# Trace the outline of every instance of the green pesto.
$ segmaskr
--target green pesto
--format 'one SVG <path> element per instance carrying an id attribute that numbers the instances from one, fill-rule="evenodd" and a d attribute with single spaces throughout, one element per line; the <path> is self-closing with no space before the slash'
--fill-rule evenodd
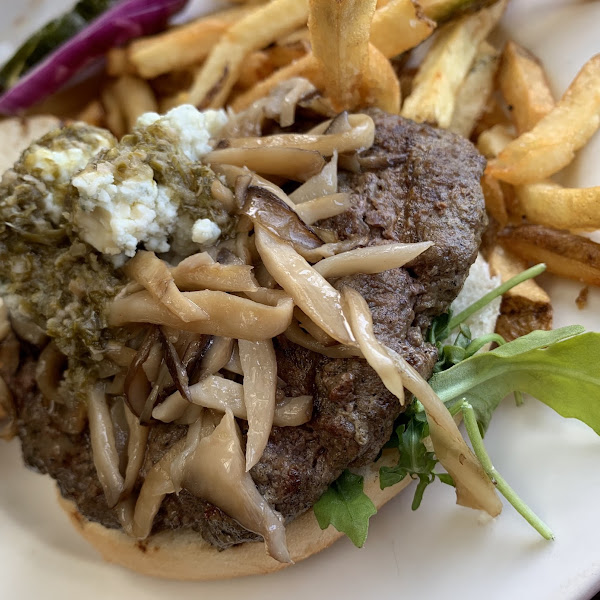
<path id="1" fill-rule="evenodd" d="M 97 360 L 105 349 L 109 337 L 103 329 L 107 326 L 105 310 L 106 301 L 114 296 L 123 285 L 122 278 L 109 263 L 78 239 L 72 230 L 70 208 L 74 191 L 68 178 L 58 172 L 44 174 L 36 165 L 36 151 L 43 148 L 56 152 L 74 148 L 79 149 L 86 161 L 103 148 L 116 143 L 112 135 L 103 130 L 80 124 L 75 124 L 49 133 L 25 151 L 18 162 L 4 176 L 0 185 L 0 279 L 3 294 L 11 311 L 17 310 L 30 319 L 55 340 L 60 350 L 69 357 Z"/>
<path id="2" fill-rule="evenodd" d="M 147 128 L 138 129 L 122 138 L 119 147 L 106 155 L 107 160 L 120 162 L 122 169 L 126 170 L 132 154 L 138 155 L 143 162 L 151 167 L 154 173 L 154 179 L 158 184 L 170 188 L 171 198 L 179 205 L 177 224 L 170 241 L 172 254 L 181 257 L 197 251 L 197 246 L 190 243 L 190 232 L 195 221 L 206 218 L 214 222 L 220 227 L 224 239 L 234 234 L 235 220 L 231 218 L 220 202 L 212 197 L 211 188 L 216 176 L 210 168 L 203 164 L 190 161 L 183 153 L 176 151 L 177 141 L 168 129 L 161 127 L 160 121 Z M 114 157 L 120 154 L 120 160 Z"/>
<path id="3" fill-rule="evenodd" d="M 81 124 L 75 124 L 50 133 L 26 150 L 14 167 L 5 174 L 0 185 L 0 291 L 12 313 L 17 310 L 35 323 L 52 338 L 69 360 L 63 384 L 72 400 L 84 400 L 89 385 L 105 374 L 112 364 L 104 357 L 108 348 L 124 344 L 133 333 L 125 328 L 108 328 L 108 307 L 110 302 L 126 283 L 125 277 L 112 261 L 79 238 L 74 227 L 74 214 L 78 206 L 78 191 L 69 183 L 73 173 L 39 166 L 40 148 L 56 152 L 75 148 L 81 151 L 89 168 L 100 162 L 111 162 L 115 168 L 115 184 L 135 174 L 136 169 L 152 168 L 156 182 L 169 188 L 173 199 L 179 204 L 179 219 L 171 240 L 173 254 L 186 255 L 199 249 L 195 244 L 190 248 L 189 233 L 195 220 L 206 217 L 218 223 L 225 235 L 232 231 L 233 224 L 225 211 L 210 195 L 215 175 L 208 167 L 192 163 L 177 151 L 174 142 L 142 132 L 126 136 L 119 145 L 109 132 Z M 178 231 L 187 232 L 187 236 L 178 235 Z"/>

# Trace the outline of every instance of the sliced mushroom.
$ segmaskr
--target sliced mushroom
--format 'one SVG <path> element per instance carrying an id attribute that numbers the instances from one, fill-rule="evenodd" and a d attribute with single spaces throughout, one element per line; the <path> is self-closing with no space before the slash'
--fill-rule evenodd
<path id="1" fill-rule="evenodd" d="M 240 523 L 245 528 L 263 536 L 268 554 L 280 562 L 291 562 L 285 539 L 285 529 L 282 516 L 272 509 L 258 491 L 251 476 L 245 469 L 245 460 L 241 444 L 240 434 L 232 413 L 228 410 L 219 424 L 211 435 L 200 440 L 193 454 L 187 459 L 184 471 L 183 486 L 193 494 L 210 502 Z"/>

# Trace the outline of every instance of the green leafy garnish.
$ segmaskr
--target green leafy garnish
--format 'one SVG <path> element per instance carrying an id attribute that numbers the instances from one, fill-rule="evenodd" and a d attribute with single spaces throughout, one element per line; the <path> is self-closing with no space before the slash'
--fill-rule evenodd
<path id="1" fill-rule="evenodd" d="M 527 393 L 546 404 L 562 416 L 577 418 L 600 434 L 600 333 L 585 333 L 582 326 L 571 326 L 552 331 L 535 331 L 509 343 L 495 333 L 474 339 L 464 321 L 491 301 L 516 285 L 544 271 L 545 265 L 540 264 L 514 277 L 483 297 L 456 316 L 449 312 L 434 319 L 426 339 L 437 346 L 439 358 L 429 383 L 453 416 L 462 411 L 467 431 L 477 457 L 489 479 L 525 519 L 546 539 L 554 539 L 551 530 L 531 510 L 495 469 L 484 447 L 482 438 L 489 425 L 492 414 L 503 398 L 513 392 L 518 405 L 522 403 L 522 394 Z M 417 399 L 409 411 L 401 417 L 406 421 L 397 427 L 385 448 L 398 448 L 399 456 L 397 465 L 381 467 L 379 475 L 381 489 L 397 484 L 408 476 L 418 481 L 412 506 L 413 511 L 420 505 L 425 488 L 437 478 L 450 485 L 455 484 L 449 474 L 433 472 L 438 461 L 433 453 L 428 451 L 423 441 L 429 433 L 424 407 Z M 365 541 L 370 517 L 377 511 L 362 490 L 362 478 L 346 471 L 327 491 L 314 507 L 319 524 L 323 529 L 330 524 L 346 533 L 359 548 Z M 495 342 L 500 346 L 491 352 L 478 353 L 485 344 Z M 458 327 L 458 332 L 454 340 L 448 343 L 449 336 Z"/>
<path id="2" fill-rule="evenodd" d="M 501 296 L 512 288 L 529 279 L 531 279 L 542 273 L 546 270 L 546 264 L 540 263 L 516 275 L 486 294 L 461 312 L 453 316 L 449 319 L 448 326 L 448 333 L 465 321 L 471 316 L 483 308 L 496 298 Z"/>
<path id="3" fill-rule="evenodd" d="M 434 374 L 447 369 L 471 357 L 487 344 L 492 342 L 501 345 L 506 342 L 500 335 L 493 333 L 481 336 L 473 340 L 469 327 L 464 323 L 468 318 L 482 309 L 495 299 L 517 285 L 540 274 L 545 271 L 546 267 L 542 262 L 520 273 L 498 286 L 456 315 L 451 311 L 434 318 L 428 332 L 427 338 L 430 343 L 435 344 L 438 350 L 438 360 L 434 368 Z M 459 331 L 454 343 L 445 343 L 453 331 L 458 327 Z"/>
<path id="4" fill-rule="evenodd" d="M 428 451 L 423 442 L 423 438 L 427 435 L 427 424 L 413 419 L 406 425 L 400 425 L 396 430 L 399 454 L 399 459 L 397 465 L 390 467 L 385 466 L 380 468 L 379 472 L 381 489 L 394 485 L 408 476 L 419 480 L 412 503 L 412 509 L 415 510 L 419 507 L 426 487 L 433 482 L 436 476 L 446 483 L 453 485 L 451 477 L 447 474 L 435 474 L 434 469 L 438 462 L 433 453 Z"/>
<path id="5" fill-rule="evenodd" d="M 485 448 L 473 408 L 468 402 L 464 401 L 461 405 L 465 426 L 474 451 L 486 474 L 495 485 L 498 490 L 510 503 L 517 511 L 522 516 L 541 534 L 544 539 L 553 540 L 554 536 L 550 529 L 531 509 L 500 474 L 494 466 Z"/>
<path id="6" fill-rule="evenodd" d="M 330 486 L 313 507 L 314 513 L 321 529 L 325 529 L 332 524 L 337 530 L 346 534 L 354 544 L 359 548 L 363 546 L 367 536 L 369 520 L 377 511 L 372 501 L 363 491 L 363 477 L 345 470 L 339 478 Z"/>
<path id="7" fill-rule="evenodd" d="M 434 367 L 434 373 L 445 370 L 469 358 L 481 350 L 485 345 L 493 342 L 502 345 L 506 343 L 504 339 L 499 334 L 491 333 L 483 335 L 473 340 L 470 329 L 465 323 L 459 325 L 459 332 L 452 344 L 437 343 L 438 351 L 438 360 Z"/>
<path id="8" fill-rule="evenodd" d="M 583 421 L 600 435 L 600 333 L 584 333 L 582 326 L 571 326 L 551 331 L 536 331 L 486 353 L 475 355 L 447 370 L 435 374 L 428 382 L 448 407 L 466 399 L 472 406 L 482 433 L 486 431 L 493 412 L 504 397 L 515 391 L 527 393 L 548 405 L 563 417 L 572 417 Z"/>

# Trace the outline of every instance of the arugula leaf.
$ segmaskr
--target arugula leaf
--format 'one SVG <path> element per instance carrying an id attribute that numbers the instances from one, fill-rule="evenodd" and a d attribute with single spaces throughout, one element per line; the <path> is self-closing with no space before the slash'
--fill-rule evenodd
<path id="1" fill-rule="evenodd" d="M 434 318 L 427 333 L 427 341 L 433 344 L 436 344 L 444 341 L 448 336 L 450 332 L 448 326 L 452 316 L 452 311 L 450 308 L 447 312 L 439 315 Z"/>
<path id="2" fill-rule="evenodd" d="M 363 477 L 345 470 L 339 478 L 333 483 L 313 506 L 314 513 L 321 529 L 325 529 L 332 524 L 337 530 L 346 534 L 354 544 L 359 548 L 363 546 L 367 536 L 369 520 L 377 511 L 372 501 L 363 491 Z"/>
<path id="3" fill-rule="evenodd" d="M 562 416 L 578 418 L 600 435 L 600 333 L 584 333 L 582 326 L 571 326 L 551 331 L 535 331 L 486 353 L 475 355 L 447 370 L 434 374 L 429 383 L 449 408 L 465 399 L 473 406 L 480 429 L 486 431 L 493 412 L 503 398 L 514 391 L 528 393 L 549 406 Z"/>
<path id="4" fill-rule="evenodd" d="M 425 424 L 412 420 L 406 425 L 400 425 L 396 430 L 398 441 L 399 458 L 398 464 L 393 467 L 380 467 L 380 488 L 384 489 L 401 481 L 407 475 L 430 475 L 437 462 L 432 452 L 428 452 L 423 442 Z"/>
<path id="5" fill-rule="evenodd" d="M 471 331 L 465 322 L 468 318 L 482 309 L 495 299 L 517 285 L 540 274 L 547 269 L 542 262 L 518 274 L 495 288 L 473 303 L 457 315 L 453 315 L 451 310 L 444 314 L 439 315 L 433 319 L 427 334 L 427 341 L 436 345 L 438 352 L 438 360 L 434 367 L 434 374 L 445 370 L 469 358 L 491 341 L 501 345 L 506 342 L 499 334 L 491 333 L 472 340 Z M 445 344 L 446 340 L 458 326 L 459 332 L 453 344 Z"/>
<path id="6" fill-rule="evenodd" d="M 381 489 L 394 485 L 404 479 L 407 475 L 419 480 L 412 503 L 412 509 L 415 510 L 419 507 L 426 487 L 434 481 L 436 476 L 446 483 L 453 485 L 452 479 L 447 473 L 437 474 L 433 470 L 438 462 L 433 453 L 428 451 L 422 440 L 426 435 L 427 424 L 413 419 L 407 425 L 398 426 L 395 433 L 399 455 L 398 464 L 392 467 L 382 466 L 379 472 Z"/>

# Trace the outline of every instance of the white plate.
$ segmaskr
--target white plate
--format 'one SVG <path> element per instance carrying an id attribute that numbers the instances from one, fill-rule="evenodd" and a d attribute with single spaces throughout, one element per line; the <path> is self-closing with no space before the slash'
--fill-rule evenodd
<path id="1" fill-rule="evenodd" d="M 500 517 L 491 523 L 473 511 L 454 506 L 453 490 L 440 484 L 428 488 L 421 509 L 412 513 L 410 491 L 393 500 L 374 517 L 366 546 L 358 551 L 345 539 L 319 555 L 282 572 L 265 577 L 201 584 L 167 582 L 135 575 L 104 563 L 74 532 L 55 502 L 55 489 L 50 480 L 23 469 L 17 442 L 0 446 L 0 597 L 5 598 L 43 598 L 49 600 L 122 598 L 152 600 L 167 596 L 182 600 L 211 597 L 253 600 L 279 596 L 287 599 L 324 598 L 432 598 L 560 600 L 588 599 L 600 586 L 600 509 L 600 439 L 582 423 L 563 419 L 531 399 L 519 410 L 507 399 L 496 414 L 485 442 L 499 470 L 553 529 L 557 538 L 555 542 L 543 542 L 508 505 Z M 584 61 L 600 50 L 600 2 L 556 0 L 514 0 L 505 22 L 513 37 L 527 45 L 545 61 L 556 93 L 560 95 Z M 544 279 L 555 299 L 557 326 L 577 322 L 600 332 L 600 293 L 593 289 L 588 307 L 580 312 L 573 303 L 582 285 Z M 7 0 L 1 2 L 5 42 L 18 39 L 71 0 L 17 3 Z M 567 175 L 572 184 L 600 185 L 600 139 L 598 135 Z M 12 19 L 24 14 L 16 24 Z"/>

